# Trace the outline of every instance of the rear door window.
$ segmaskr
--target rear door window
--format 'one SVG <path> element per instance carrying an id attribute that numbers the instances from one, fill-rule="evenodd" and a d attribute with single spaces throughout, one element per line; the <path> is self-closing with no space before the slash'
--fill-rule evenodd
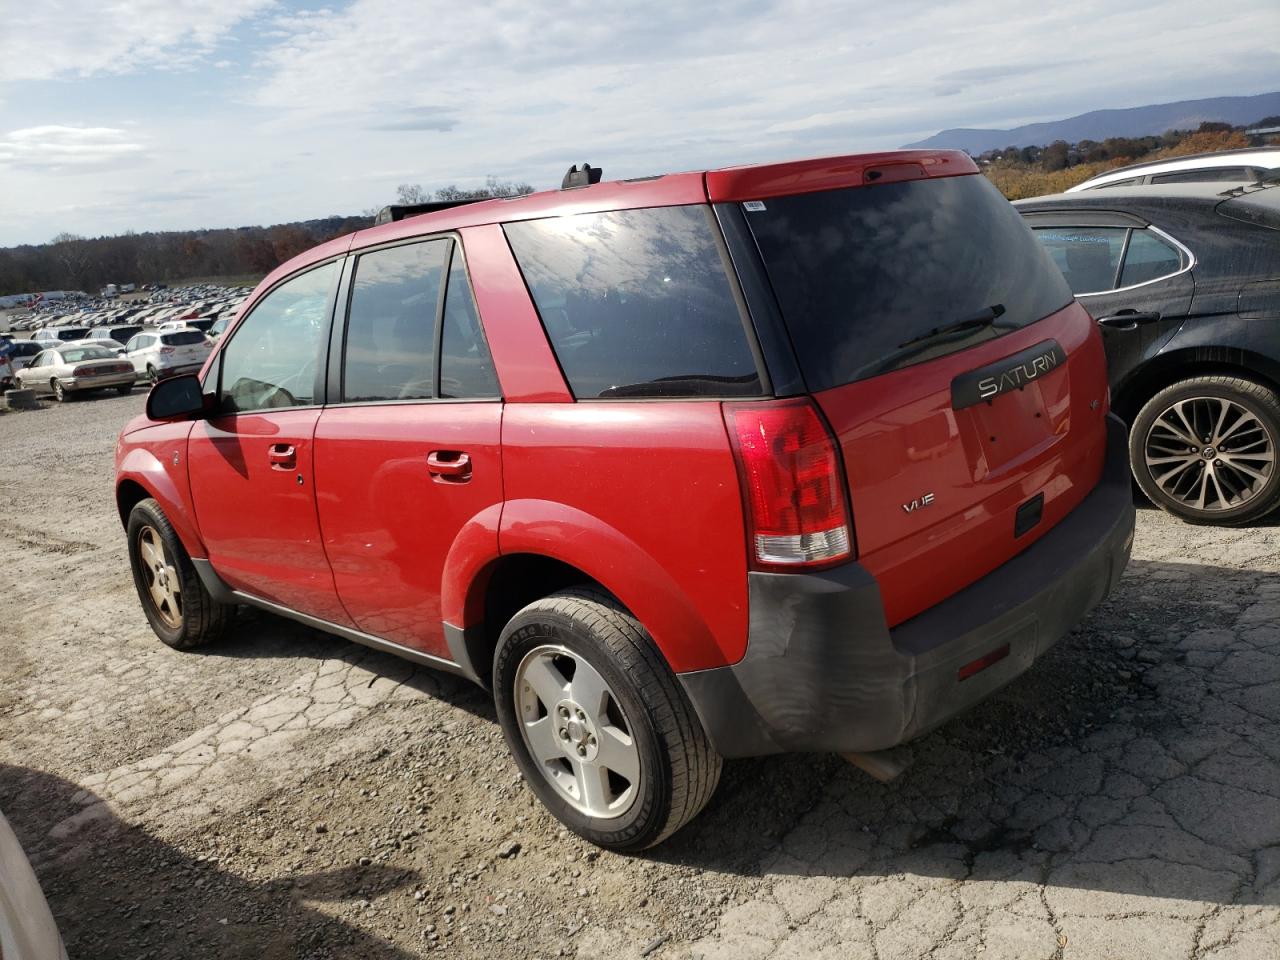
<path id="1" fill-rule="evenodd" d="M 1034 234 L 1053 259 L 1075 295 L 1111 290 L 1115 287 L 1128 231 L 1126 227 L 1086 227 L 1054 226 L 1035 229 Z"/>
<path id="2" fill-rule="evenodd" d="M 360 255 L 355 267 L 346 333 L 342 397 L 345 402 L 428 399 L 434 394 L 435 323 L 452 241 L 444 238 L 381 249 Z"/>
<path id="3" fill-rule="evenodd" d="M 1240 166 L 1235 167 L 1220 167 L 1185 170 L 1151 175 L 1150 180 L 1152 184 L 1167 183 L 1214 182 L 1239 182 L 1252 179 L 1251 174 L 1251 168 Z"/>
<path id="4" fill-rule="evenodd" d="M 1071 302 L 1071 290 L 1014 208 L 980 174 L 896 182 L 754 201 L 743 208 L 761 253 L 810 389 L 820 390 L 863 379 L 962 350 L 1044 318 Z"/>
<path id="5" fill-rule="evenodd" d="M 594 213 L 507 224 L 503 226 L 566 379 L 576 398 L 644 398 L 760 395 L 762 386 L 741 311 L 735 298 L 709 206 L 685 206 Z"/>

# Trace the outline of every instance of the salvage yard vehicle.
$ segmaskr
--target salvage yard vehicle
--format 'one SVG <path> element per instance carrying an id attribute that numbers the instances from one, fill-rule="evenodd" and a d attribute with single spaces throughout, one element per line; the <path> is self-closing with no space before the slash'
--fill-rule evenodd
<path id="1" fill-rule="evenodd" d="M 1165 185 L 1179 183 L 1210 183 L 1225 184 L 1254 182 L 1273 175 L 1280 170 L 1280 148 L 1243 148 L 1153 160 L 1108 170 L 1068 189 L 1067 193 L 1145 185 Z"/>
<path id="2" fill-rule="evenodd" d="M 1280 445 L 1280 183 L 1224 189 L 1221 184 L 1185 184 L 1111 189 L 1029 199 L 1015 204 L 1063 272 L 1074 293 L 1100 324 L 1108 359 L 1113 408 L 1130 426 L 1130 466 L 1137 483 L 1154 504 L 1191 523 L 1237 525 L 1257 522 L 1280 507 L 1280 470 L 1275 462 Z"/>
<path id="3" fill-rule="evenodd" d="M 236 604 L 249 604 L 490 687 L 508 744 L 530 788 L 556 817 L 588 841 L 623 851 L 655 845 L 693 817 L 714 793 L 724 758 L 813 750 L 864 756 L 922 735 L 1019 676 L 1112 590 L 1127 563 L 1135 527 L 1123 425 L 1110 414 L 1102 338 L 1028 228 L 963 152 L 901 151 L 598 183 L 598 170 L 573 168 L 560 191 L 462 205 L 388 208 L 382 224 L 320 245 L 267 276 L 222 337 L 201 374 L 163 381 L 118 441 L 116 495 L 139 599 L 154 633 L 175 649 L 201 646 L 227 633 Z"/>
<path id="4" fill-rule="evenodd" d="M 210 354 L 212 345 L 203 332 L 179 324 L 175 327 L 163 328 L 161 332 L 146 332 L 135 335 L 126 345 L 124 355 L 137 373 L 144 375 L 153 383 L 164 377 L 188 373 L 200 369 Z"/>
<path id="5" fill-rule="evenodd" d="M 102 389 L 114 389 L 122 395 L 130 392 L 137 378 L 132 365 L 116 355 L 114 351 L 103 347 L 71 343 L 42 351 L 29 364 L 17 373 L 17 378 L 22 387 L 32 389 L 38 393 L 51 393 L 56 400 L 63 402 L 76 395 Z"/>

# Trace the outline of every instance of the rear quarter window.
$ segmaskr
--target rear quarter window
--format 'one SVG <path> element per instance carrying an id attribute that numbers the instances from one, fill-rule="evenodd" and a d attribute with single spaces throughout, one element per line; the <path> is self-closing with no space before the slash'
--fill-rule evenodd
<path id="1" fill-rule="evenodd" d="M 1030 324 L 1066 306 L 1073 299 L 1070 288 L 1015 209 L 980 174 L 897 182 L 770 199 L 744 206 L 810 389 L 826 389 L 950 354 Z M 938 329 L 994 316 L 989 325 L 968 324 L 951 333 L 931 337 Z"/>
<path id="2" fill-rule="evenodd" d="M 643 398 L 759 395 L 762 386 L 742 313 L 735 298 L 709 206 L 685 206 L 606 212 L 507 224 L 504 228 L 556 356 L 576 398 Z"/>

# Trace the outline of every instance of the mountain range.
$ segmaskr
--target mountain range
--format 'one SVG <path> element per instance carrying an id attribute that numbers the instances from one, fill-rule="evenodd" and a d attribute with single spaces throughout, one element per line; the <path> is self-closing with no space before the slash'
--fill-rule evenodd
<path id="1" fill-rule="evenodd" d="M 1009 129 L 956 128 L 944 130 L 926 139 L 905 145 L 905 148 L 961 149 L 975 155 L 1004 147 L 1044 146 L 1058 140 L 1074 143 L 1084 140 L 1101 141 L 1109 137 L 1133 137 L 1159 135 L 1170 129 L 1195 130 L 1203 121 L 1217 121 L 1246 126 L 1268 116 L 1280 115 L 1280 92 L 1251 96 L 1225 97 L 1182 101 L 1119 109 L 1096 110 L 1061 120 L 1029 124 Z"/>

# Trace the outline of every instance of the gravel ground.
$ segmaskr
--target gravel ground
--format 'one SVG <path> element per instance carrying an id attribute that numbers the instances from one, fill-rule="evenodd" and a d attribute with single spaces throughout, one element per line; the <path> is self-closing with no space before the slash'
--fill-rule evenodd
<path id="1" fill-rule="evenodd" d="M 265 615 L 242 613 L 231 641 L 206 653 L 175 653 L 154 639 L 137 604 L 110 495 L 114 434 L 143 404 L 141 393 L 0 415 L 0 598 L 0 803 L 35 862 L 73 958 L 403 958 L 439 954 L 458 957 L 861 958 L 1268 958 L 1280 955 L 1280 528 L 1231 531 L 1191 527 L 1142 509 L 1133 561 L 1118 593 L 1033 670 L 993 700 L 912 746 L 913 768 L 887 786 L 828 755 L 732 762 L 708 811 L 662 848 L 634 858 L 601 853 L 569 836 L 536 805 L 507 754 L 487 699 L 465 683 Z"/>

